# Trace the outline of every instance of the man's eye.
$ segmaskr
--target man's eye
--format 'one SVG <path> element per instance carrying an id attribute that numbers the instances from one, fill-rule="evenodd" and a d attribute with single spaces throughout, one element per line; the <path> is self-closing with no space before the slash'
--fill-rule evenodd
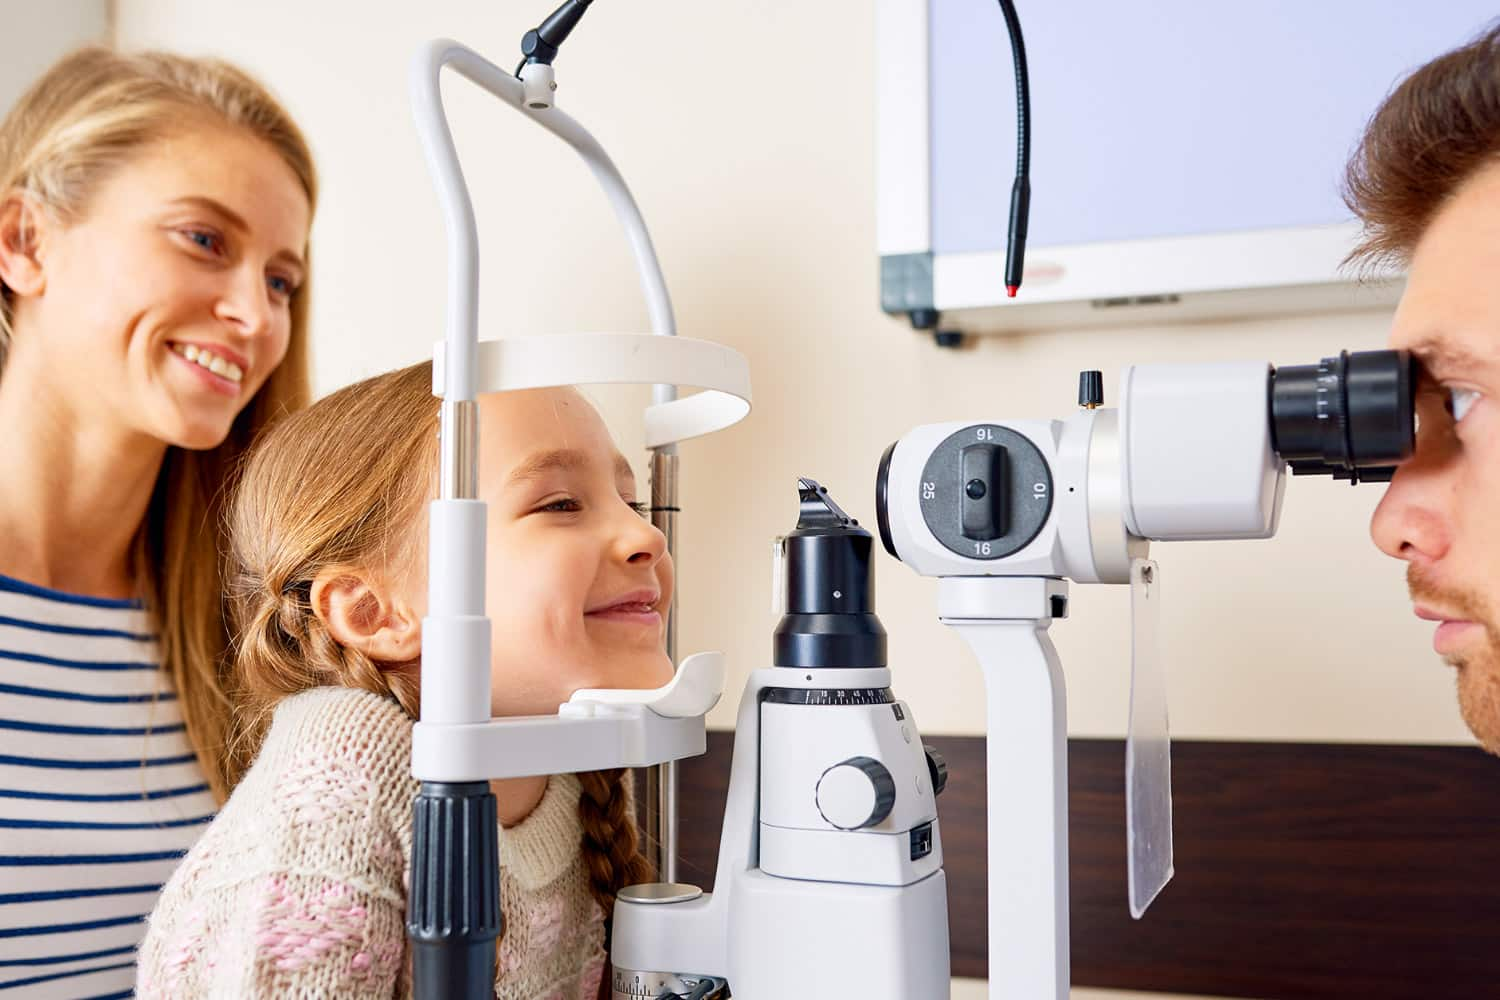
<path id="1" fill-rule="evenodd" d="M 1446 408 L 1452 417 L 1455 423 L 1461 422 L 1476 403 L 1483 399 L 1483 393 L 1476 390 L 1451 386 L 1446 388 L 1447 395 Z"/>

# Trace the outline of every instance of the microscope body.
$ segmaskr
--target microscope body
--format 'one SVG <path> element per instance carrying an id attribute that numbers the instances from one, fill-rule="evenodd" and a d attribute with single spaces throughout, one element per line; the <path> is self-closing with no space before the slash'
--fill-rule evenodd
<path id="1" fill-rule="evenodd" d="M 871 610 L 870 536 L 845 517 L 843 524 L 815 524 L 806 534 L 789 536 L 789 612 L 777 634 L 776 666 L 753 672 L 742 694 L 713 893 L 666 884 L 626 887 L 615 902 L 612 953 L 615 998 L 694 996 L 703 980 L 723 981 L 739 1000 L 772 1000 L 789 994 L 895 1000 L 947 997 L 950 987 L 946 885 L 935 799 L 946 779 L 946 765 L 922 744 L 909 706 L 894 698 L 884 657 L 884 633 Z M 804 525 L 818 517 L 806 512 L 827 494 L 814 484 L 803 491 Z"/>
<path id="2" fill-rule="evenodd" d="M 1250 363 L 1127 367 L 1121 378 L 1121 408 L 1083 408 L 1062 419 L 940 423 L 916 427 L 885 452 L 878 475 L 877 502 L 881 535 L 887 549 L 919 574 L 941 578 L 987 576 L 1066 578 L 1078 583 L 1128 583 L 1130 561 L 1147 553 L 1147 540 L 1262 538 L 1275 534 L 1285 482 L 1285 463 L 1278 457 L 1265 414 L 1269 365 Z"/>

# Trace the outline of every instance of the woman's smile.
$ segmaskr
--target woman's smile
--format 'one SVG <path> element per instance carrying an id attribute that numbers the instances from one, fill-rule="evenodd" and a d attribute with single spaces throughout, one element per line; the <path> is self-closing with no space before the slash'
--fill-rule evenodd
<path id="1" fill-rule="evenodd" d="M 169 346 L 172 354 L 185 366 L 190 369 L 200 385 L 230 398 L 239 398 L 246 369 L 230 357 L 238 357 L 225 348 L 211 348 L 191 343 L 172 342 Z"/>

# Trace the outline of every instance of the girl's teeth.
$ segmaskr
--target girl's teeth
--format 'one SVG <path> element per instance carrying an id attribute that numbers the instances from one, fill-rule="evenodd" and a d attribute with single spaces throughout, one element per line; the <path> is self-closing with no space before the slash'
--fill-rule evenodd
<path id="1" fill-rule="evenodd" d="M 183 348 L 182 353 L 189 361 L 196 361 L 199 351 L 198 346 L 189 344 Z"/>
<path id="2" fill-rule="evenodd" d="M 215 356 L 212 360 L 208 367 L 214 373 L 223 376 L 227 374 L 228 366 L 226 362 L 221 358 Z"/>

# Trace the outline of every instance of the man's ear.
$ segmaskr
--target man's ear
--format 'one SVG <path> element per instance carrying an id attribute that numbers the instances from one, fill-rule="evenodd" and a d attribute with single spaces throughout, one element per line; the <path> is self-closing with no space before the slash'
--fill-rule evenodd
<path id="1" fill-rule="evenodd" d="M 47 224 L 44 213 L 35 202 L 14 191 L 0 197 L 0 281 L 15 294 L 27 297 L 40 296 L 46 286 L 41 251 L 43 233 Z"/>
<path id="2" fill-rule="evenodd" d="M 384 581 L 366 570 L 349 567 L 328 567 L 317 573 L 310 591 L 311 604 L 315 614 L 339 643 L 360 651 L 381 667 L 407 664 L 419 659 L 421 644 L 421 619 L 414 609 L 394 595 Z"/>

